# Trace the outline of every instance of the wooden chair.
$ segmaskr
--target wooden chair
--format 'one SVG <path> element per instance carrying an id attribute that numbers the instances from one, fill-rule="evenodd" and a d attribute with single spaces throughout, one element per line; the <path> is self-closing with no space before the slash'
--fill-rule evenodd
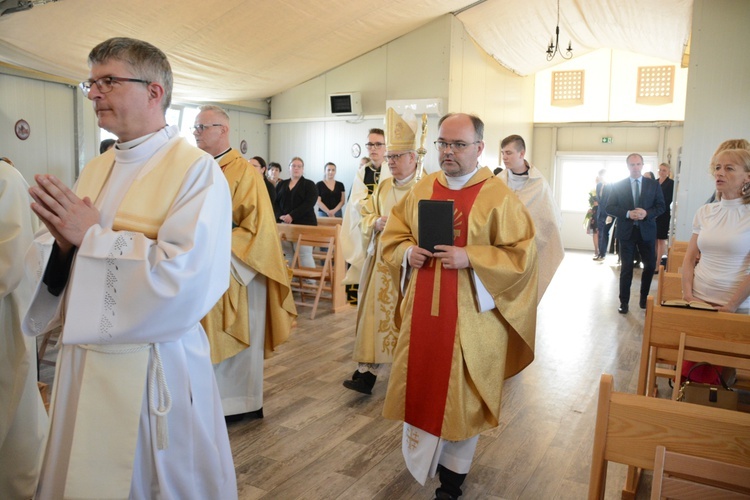
<path id="1" fill-rule="evenodd" d="M 673 401 L 677 399 L 681 382 L 683 361 L 706 362 L 719 366 L 726 366 L 735 368 L 739 370 L 750 370 L 750 344 L 697 337 L 682 332 L 680 338 L 672 396 Z"/>
<path id="2" fill-rule="evenodd" d="M 611 461 L 636 467 L 638 471 L 631 488 L 623 492 L 623 497 L 632 498 L 635 494 L 641 469 L 653 470 L 656 447 L 662 445 L 673 451 L 747 467 L 750 462 L 750 414 L 625 393 L 613 392 L 613 376 L 603 373 L 600 383 L 588 496 L 590 500 L 603 499 L 606 483 L 607 463 Z"/>
<path id="3" fill-rule="evenodd" d="M 297 239 L 296 246 L 291 268 L 293 273 L 292 280 L 292 290 L 300 293 L 300 301 L 294 302 L 298 305 L 312 307 L 310 319 L 314 319 L 316 314 L 320 298 L 332 299 L 332 259 L 334 243 L 334 237 L 300 234 Z M 322 257 L 323 262 L 321 267 L 303 267 L 300 262 L 300 251 L 302 247 L 320 247 L 327 248 Z M 305 295 L 315 296 L 312 304 L 305 302 Z"/>
<path id="4" fill-rule="evenodd" d="M 669 451 L 663 446 L 657 446 L 656 451 L 654 473 L 652 487 L 651 500 L 658 500 L 662 498 L 686 500 L 720 499 L 718 500 L 750 499 L 750 467 Z"/>
<path id="5" fill-rule="evenodd" d="M 55 366 L 55 361 L 45 359 L 46 350 L 50 347 L 55 347 L 58 343 L 61 332 L 61 327 L 57 327 L 44 334 L 38 347 L 37 356 L 38 364 L 44 364 L 52 366 Z"/>
<path id="6" fill-rule="evenodd" d="M 340 232 L 341 228 L 340 224 L 331 225 L 323 224 L 317 226 L 313 226 L 278 223 L 277 228 L 281 241 L 296 242 L 300 234 L 330 237 L 334 237 L 331 272 L 332 276 L 333 290 L 332 308 L 334 312 L 339 312 L 350 308 L 347 300 L 345 287 L 342 282 L 346 271 L 344 258 L 338 258 L 342 253 Z M 313 256 L 322 261 L 325 257 L 324 253 L 318 257 Z"/>

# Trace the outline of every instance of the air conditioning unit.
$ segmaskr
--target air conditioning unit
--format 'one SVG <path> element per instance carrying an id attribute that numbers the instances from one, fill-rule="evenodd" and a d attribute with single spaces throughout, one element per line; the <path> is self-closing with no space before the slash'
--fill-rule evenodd
<path id="1" fill-rule="evenodd" d="M 358 92 L 353 92 L 349 93 L 338 93 L 329 95 L 330 111 L 332 115 L 351 115 L 358 116 L 362 114 L 361 94 Z"/>

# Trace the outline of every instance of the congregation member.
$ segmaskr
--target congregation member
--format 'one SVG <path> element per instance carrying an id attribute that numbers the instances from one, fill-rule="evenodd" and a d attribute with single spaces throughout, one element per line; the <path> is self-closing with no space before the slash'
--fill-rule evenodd
<path id="1" fill-rule="evenodd" d="M 596 214 L 596 218 L 598 241 L 598 255 L 595 256 L 594 260 L 599 261 L 605 260 L 609 243 L 609 236 L 612 225 L 614 221 L 613 217 L 606 212 L 606 207 L 609 194 L 610 186 L 606 179 L 606 170 L 603 169 L 598 172 L 598 177 L 599 181 L 596 185 L 596 196 L 598 207 Z"/>
<path id="2" fill-rule="evenodd" d="M 358 286 L 365 258 L 360 225 L 361 217 L 361 210 L 381 180 L 390 175 L 381 168 L 384 160 L 385 144 L 385 138 L 384 131 L 379 128 L 371 128 L 368 133 L 368 140 L 365 145 L 368 151 L 370 161 L 358 169 L 353 181 L 348 203 L 342 223 L 340 250 L 349 267 L 342 282 L 347 286 L 347 300 L 352 304 L 357 304 Z"/>
<path id="3" fill-rule="evenodd" d="M 728 149 L 718 153 L 712 158 L 711 169 L 718 200 L 714 203 L 702 205 L 693 218 L 692 233 L 682 265 L 682 282 L 683 298 L 688 301 L 697 300 L 709 303 L 726 312 L 750 313 L 750 233 L 750 151 L 743 149 Z"/>
<path id="4" fill-rule="evenodd" d="M 550 186 L 539 170 L 528 162 L 525 157 L 526 147 L 524 139 L 518 135 L 511 135 L 501 140 L 501 152 L 503 162 L 506 168 L 497 175 L 520 199 L 528 210 L 534 222 L 537 252 L 539 256 L 539 275 L 538 302 L 540 302 L 564 256 L 564 249 L 561 236 L 562 218 L 560 210 L 555 201 Z"/>
<path id="5" fill-rule="evenodd" d="M 287 224 L 309 225 L 316 226 L 317 220 L 314 210 L 318 195 L 314 182 L 304 177 L 304 162 L 300 157 L 295 157 L 289 162 L 290 178 L 280 181 L 276 188 L 276 206 L 279 222 Z M 300 264 L 305 267 L 315 267 L 312 251 L 312 247 L 304 246 L 300 249 Z M 296 243 L 284 241 L 282 247 L 290 265 L 296 248 Z"/>
<path id="6" fill-rule="evenodd" d="M 471 465 L 480 433 L 499 425 L 503 381 L 524 369 L 534 358 L 538 278 L 534 225 L 529 213 L 517 196 L 486 167 L 479 168 L 478 160 L 484 149 L 483 134 L 484 124 L 478 117 L 464 114 L 448 114 L 440 119 L 437 146 L 441 171 L 426 176 L 414 186 L 410 194 L 392 209 L 381 239 L 383 256 L 397 284 L 406 279 L 401 327 L 390 376 L 383 415 L 387 418 L 403 421 L 402 450 L 407 467 L 418 482 L 424 484 L 428 475 L 439 473 L 440 483 L 435 495 L 441 499 L 458 498 L 462 493 L 461 486 Z M 453 245 L 435 245 L 435 253 L 419 247 L 419 200 L 454 200 Z"/>
<path id="7" fill-rule="evenodd" d="M 628 312 L 636 249 L 643 264 L 641 279 L 639 307 L 645 310 L 650 287 L 655 269 L 656 218 L 666 210 L 662 191 L 657 181 L 642 176 L 643 158 L 639 153 L 633 153 L 627 157 L 626 162 L 630 175 L 612 186 L 605 211 L 617 218 L 616 235 L 619 241 L 621 265 L 619 279 L 619 313 L 624 314 Z"/>
<path id="8" fill-rule="evenodd" d="M 115 146 L 115 142 L 117 142 L 113 139 L 109 138 L 110 139 L 105 139 L 100 142 L 99 153 L 102 154 L 111 149 Z"/>
<path id="9" fill-rule="evenodd" d="M 324 180 L 318 182 L 316 186 L 318 193 L 318 198 L 316 204 L 319 217 L 342 217 L 342 208 L 345 202 L 345 188 L 343 183 L 335 180 L 336 170 L 336 164 L 329 162 L 324 166 Z"/>
<path id="10" fill-rule="evenodd" d="M 40 460 L 47 434 L 48 420 L 37 384 L 36 342 L 33 338 L 23 335 L 20 325 L 31 298 L 32 284 L 24 274 L 24 256 L 32 243 L 38 223 L 29 206 L 28 185 L 19 171 L 14 168 L 8 159 L 0 157 L 0 499 L 26 499 L 34 497 L 39 473 Z"/>
<path id="11" fill-rule="evenodd" d="M 342 382 L 346 388 L 366 394 L 370 394 L 383 365 L 392 363 L 394 351 L 398 340 L 397 305 L 399 296 L 398 287 L 383 261 L 380 239 L 392 208 L 408 194 L 416 181 L 417 156 L 416 149 L 416 119 L 409 122 L 401 117 L 390 107 L 386 114 L 386 152 L 385 157 L 391 176 L 378 184 L 362 209 L 360 223 L 366 255 L 358 291 L 358 305 L 353 360 L 359 364 L 351 379 Z"/>
<path id="12" fill-rule="evenodd" d="M 276 188 L 278 184 L 281 180 L 280 176 L 281 172 L 281 165 L 276 162 L 271 162 L 268 164 L 267 175 L 267 180 Z M 275 200 L 275 197 L 271 200 Z"/>
<path id="13" fill-rule="evenodd" d="M 267 171 L 267 166 L 265 161 L 262 157 L 258 156 L 254 156 L 247 161 L 251 165 L 260 173 L 267 192 L 272 205 L 272 207 L 275 202 L 276 192 L 275 187 L 268 179 L 266 175 Z"/>
<path id="14" fill-rule="evenodd" d="M 666 256 L 669 235 L 671 216 L 671 205 L 673 200 L 674 182 L 670 177 L 671 169 L 670 165 L 666 163 L 661 163 L 658 168 L 658 181 L 661 188 L 666 210 L 656 218 L 657 233 L 656 252 L 656 260 L 657 270 L 654 272 L 658 273 L 658 266 L 663 256 Z"/>
<path id="15" fill-rule="evenodd" d="M 264 354 L 269 354 L 279 345 L 287 340 L 296 311 L 271 204 L 266 194 L 263 175 L 229 145 L 229 115 L 219 106 L 206 105 L 199 108 L 200 112 L 195 118 L 194 133 L 198 146 L 215 158 L 228 183 L 232 201 L 232 214 L 231 271 L 229 268 L 229 288 L 201 322 L 207 334 L 211 348 L 211 357 L 226 421 L 233 422 L 248 418 L 263 418 L 263 370 Z M 206 127 L 213 123 L 221 126 Z M 263 159 L 255 156 L 256 163 Z"/>
<path id="16" fill-rule="evenodd" d="M 165 113 L 170 103 L 173 78 L 165 53 L 147 42 L 126 38 L 112 38 L 94 47 L 89 56 L 90 78 L 79 85 L 85 97 L 92 101 L 99 126 L 117 136 L 117 146 L 87 164 L 73 191 L 53 175 L 35 175 L 36 185 L 31 188 L 32 208 L 47 228 L 38 234 L 27 258 L 28 272 L 41 278 L 23 324 L 24 334 L 38 336 L 61 324 L 49 435 L 36 498 L 237 498 L 236 476 L 220 399 L 210 359 L 209 343 L 199 322 L 227 289 L 231 238 L 231 203 L 227 183 L 212 157 L 180 137 L 178 127 L 166 125 Z"/>

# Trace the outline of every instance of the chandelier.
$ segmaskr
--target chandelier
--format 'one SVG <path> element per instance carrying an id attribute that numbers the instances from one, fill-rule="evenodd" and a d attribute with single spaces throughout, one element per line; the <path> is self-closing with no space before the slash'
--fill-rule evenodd
<path id="1" fill-rule="evenodd" d="M 556 24 L 554 43 L 551 37 L 551 39 L 548 47 L 546 51 L 546 57 L 547 61 L 551 61 L 556 54 L 560 54 L 561 57 L 565 59 L 569 59 L 573 57 L 572 50 L 572 45 L 570 41 L 564 55 L 559 49 L 559 32 L 560 34 L 559 21 L 560 13 L 559 0 L 557 2 L 557 26 Z"/>

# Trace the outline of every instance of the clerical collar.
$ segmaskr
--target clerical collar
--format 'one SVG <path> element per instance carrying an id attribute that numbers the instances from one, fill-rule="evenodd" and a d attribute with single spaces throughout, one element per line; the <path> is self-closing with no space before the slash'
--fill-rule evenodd
<path id="1" fill-rule="evenodd" d="M 218 160 L 223 156 L 228 153 L 231 149 L 231 147 L 226 150 L 218 155 L 214 156 L 214 159 L 217 160 Z"/>
<path id="2" fill-rule="evenodd" d="M 462 188 L 477 171 L 479 167 L 478 168 L 478 164 L 473 171 L 467 174 L 460 176 L 454 177 L 450 177 L 446 175 L 446 179 L 449 189 L 454 190 L 458 190 Z"/>
<path id="3" fill-rule="evenodd" d="M 415 172 L 401 180 L 399 180 L 394 177 L 394 181 L 395 185 L 400 186 L 407 184 L 413 179 L 416 174 L 416 170 Z"/>
<path id="4" fill-rule="evenodd" d="M 138 146 L 146 141 L 155 135 L 159 131 L 157 131 L 126 142 L 119 142 L 115 144 L 115 148 L 119 150 L 128 150 Z"/>
<path id="5" fill-rule="evenodd" d="M 509 169 L 508 168 L 510 174 L 511 172 L 513 175 L 520 176 L 529 176 L 530 166 L 529 164 L 525 159 L 524 162 L 526 169 L 524 172 L 520 173 L 516 173 Z"/>

